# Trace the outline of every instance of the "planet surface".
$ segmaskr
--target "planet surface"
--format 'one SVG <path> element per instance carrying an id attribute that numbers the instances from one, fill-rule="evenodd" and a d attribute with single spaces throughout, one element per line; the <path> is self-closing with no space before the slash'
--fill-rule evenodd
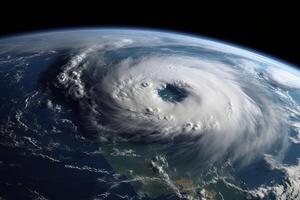
<path id="1" fill-rule="evenodd" d="M 295 67 L 264 55 L 225 43 L 190 35 L 152 30 L 118 29 L 84 29 L 37 33 L 0 39 L 0 199 L 189 199 L 300 199 L 300 71 Z"/>

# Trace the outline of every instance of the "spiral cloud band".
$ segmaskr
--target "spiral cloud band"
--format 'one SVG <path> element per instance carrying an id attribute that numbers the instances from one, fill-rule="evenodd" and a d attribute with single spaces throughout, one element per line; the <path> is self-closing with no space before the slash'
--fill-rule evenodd
<path id="1" fill-rule="evenodd" d="M 285 143 L 286 135 L 285 136 L 287 115 L 277 103 L 276 98 L 264 81 L 269 73 L 261 74 L 255 72 L 255 66 L 252 61 L 242 58 L 234 58 L 235 63 L 221 60 L 181 53 L 172 53 L 172 46 L 163 53 L 151 53 L 144 52 L 139 56 L 123 56 L 116 62 L 111 62 L 106 57 L 108 53 L 117 52 L 125 48 L 134 49 L 131 45 L 134 41 L 127 40 L 104 46 L 99 46 L 85 50 L 77 55 L 66 65 L 58 76 L 58 83 L 66 88 L 68 95 L 79 102 L 81 109 L 86 113 L 85 117 L 91 128 L 97 131 L 102 139 L 115 138 L 136 141 L 158 142 L 163 141 L 181 141 L 177 145 L 181 144 L 186 149 L 198 150 L 203 155 L 207 155 L 213 160 L 229 153 L 233 159 L 241 158 L 246 155 L 248 161 L 260 154 L 277 142 Z M 134 50 L 139 52 L 138 48 Z"/>

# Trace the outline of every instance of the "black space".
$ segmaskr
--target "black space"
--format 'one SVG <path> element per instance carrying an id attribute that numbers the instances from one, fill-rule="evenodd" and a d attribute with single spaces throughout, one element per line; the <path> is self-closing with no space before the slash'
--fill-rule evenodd
<path id="1" fill-rule="evenodd" d="M 298 5 L 282 5 L 282 2 L 273 7 L 274 2 L 263 6 L 260 4 L 248 5 L 247 3 L 241 2 L 239 6 L 228 6 L 221 5 L 216 2 L 209 6 L 200 3 L 187 6 L 188 2 L 170 2 L 175 5 L 169 6 L 147 2 L 134 3 L 131 6 L 126 3 L 113 2 L 108 6 L 100 2 L 92 4 L 88 1 L 84 2 L 80 1 L 76 2 L 54 4 L 53 2 L 39 1 L 41 2 L 30 5 L 17 3 L 15 5 L 3 6 L 0 15 L 0 36 L 8 36 L 14 34 L 20 34 L 35 31 L 40 31 L 69 28 L 113 26 L 111 27 L 131 27 L 163 29 L 173 31 L 185 32 L 217 39 L 232 43 L 262 52 L 300 67 L 299 45 L 300 47 L 300 12 L 297 11 Z"/>

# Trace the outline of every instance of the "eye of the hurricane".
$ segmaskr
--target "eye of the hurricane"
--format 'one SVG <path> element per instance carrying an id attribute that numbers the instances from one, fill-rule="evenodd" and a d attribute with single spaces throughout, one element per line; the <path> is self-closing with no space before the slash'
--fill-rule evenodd
<path id="1" fill-rule="evenodd" d="M 173 84 L 167 84 L 162 88 L 158 89 L 158 94 L 163 100 L 168 102 L 175 103 L 183 101 L 188 95 L 188 92 L 183 88 L 177 86 Z"/>

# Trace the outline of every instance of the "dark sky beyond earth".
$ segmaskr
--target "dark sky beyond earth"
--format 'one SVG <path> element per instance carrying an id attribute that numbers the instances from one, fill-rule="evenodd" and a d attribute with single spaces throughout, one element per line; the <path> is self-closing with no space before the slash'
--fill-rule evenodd
<path id="1" fill-rule="evenodd" d="M 300 41 L 300 12 L 297 12 L 297 5 L 276 5 L 277 9 L 271 3 L 263 7 L 261 4 L 248 5 L 244 3 L 239 7 L 234 7 L 215 4 L 208 6 L 200 3 L 187 6 L 185 2 L 173 2 L 174 5 L 164 5 L 147 2 L 140 2 L 140 4 L 129 6 L 124 3 L 114 2 L 109 6 L 99 2 L 93 5 L 89 2 L 80 2 L 73 1 L 69 3 L 59 3 L 54 5 L 54 2 L 40 1 L 42 2 L 32 4 L 24 3 L 24 5 L 18 3 L 10 5 L 1 6 L 0 19 L 0 36 L 5 36 L 13 34 L 20 34 L 35 31 L 69 28 L 92 27 L 110 26 L 117 27 L 131 27 L 163 29 L 171 31 L 185 32 L 222 40 L 250 48 L 278 58 L 290 63 L 300 66 L 300 57 L 299 53 Z"/>

